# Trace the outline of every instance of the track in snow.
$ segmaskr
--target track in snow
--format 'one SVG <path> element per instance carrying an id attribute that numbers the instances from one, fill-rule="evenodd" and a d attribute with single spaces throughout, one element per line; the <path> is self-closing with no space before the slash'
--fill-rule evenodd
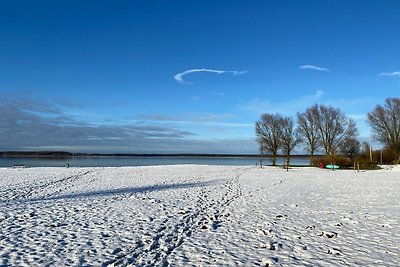
<path id="1" fill-rule="evenodd" d="M 181 246 L 195 231 L 212 231 L 217 230 L 220 225 L 225 222 L 229 214 L 225 212 L 226 208 L 236 199 L 242 195 L 241 186 L 239 182 L 240 174 L 235 174 L 234 178 L 226 180 L 222 188 L 218 187 L 210 187 L 202 186 L 197 196 L 197 204 L 193 210 L 182 210 L 176 217 L 176 222 L 172 224 L 166 218 L 157 230 L 155 235 L 149 239 L 139 240 L 132 248 L 125 250 L 119 249 L 115 251 L 115 258 L 103 263 L 102 266 L 169 266 L 168 258 L 177 247 Z M 217 190 L 224 190 L 223 195 L 217 199 L 213 198 Z"/>

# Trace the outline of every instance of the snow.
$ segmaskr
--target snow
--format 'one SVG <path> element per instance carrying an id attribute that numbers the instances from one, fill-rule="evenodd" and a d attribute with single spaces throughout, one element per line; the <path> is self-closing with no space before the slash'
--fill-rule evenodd
<path id="1" fill-rule="evenodd" d="M 280 168 L 269 167 L 262 169 L 240 166 L 173 165 L 167 166 L 101 168 L 36 168 L 16 169 L 0 168 L 0 266 L 236 266 L 348 266 L 398 266 L 400 259 L 400 182 L 399 167 L 386 168 L 382 170 L 358 172 L 342 170 L 336 171 L 312 168 L 293 168 L 287 172 Z"/>

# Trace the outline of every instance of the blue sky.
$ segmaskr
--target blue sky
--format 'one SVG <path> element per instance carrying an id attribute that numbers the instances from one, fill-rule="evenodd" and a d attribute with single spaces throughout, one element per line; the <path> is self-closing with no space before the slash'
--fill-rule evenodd
<path id="1" fill-rule="evenodd" d="M 316 103 L 331 105 L 339 108 L 357 121 L 361 139 L 368 139 L 371 131 L 366 122 L 366 114 L 388 97 L 399 97 L 400 73 L 400 1 L 338 1 L 0 1 L 0 150 L 60 150 L 90 152 L 155 153 L 258 153 L 255 141 L 254 123 L 263 112 L 279 112 L 289 117 Z"/>

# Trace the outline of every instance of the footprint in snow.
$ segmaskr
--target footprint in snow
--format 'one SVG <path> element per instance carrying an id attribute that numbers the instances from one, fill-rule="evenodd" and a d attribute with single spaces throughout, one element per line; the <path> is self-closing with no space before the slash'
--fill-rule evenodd
<path id="1" fill-rule="evenodd" d="M 275 218 L 278 220 L 281 220 L 286 218 L 287 216 L 286 215 L 278 214 L 278 216 L 277 214 Z"/>
<path id="2" fill-rule="evenodd" d="M 328 238 L 338 237 L 337 236 L 338 234 L 334 232 L 323 232 L 325 231 L 321 232 L 322 233 L 318 234 L 318 236 L 322 236 Z"/>
<path id="3" fill-rule="evenodd" d="M 261 266 L 270 267 L 270 266 L 274 266 L 278 264 L 279 264 L 279 258 L 277 257 L 270 257 L 272 258 L 263 259 L 261 263 Z"/>
<path id="4" fill-rule="evenodd" d="M 119 253 L 123 251 L 122 250 L 121 248 L 116 248 L 112 251 L 112 255 L 113 253 L 114 255 Z"/>
<path id="5" fill-rule="evenodd" d="M 306 229 L 311 230 L 315 230 L 315 226 L 313 225 L 308 225 L 306 228 Z"/>
<path id="6" fill-rule="evenodd" d="M 343 254 L 341 250 L 333 248 L 329 249 L 328 248 L 327 254 L 337 256 L 343 256 Z"/>

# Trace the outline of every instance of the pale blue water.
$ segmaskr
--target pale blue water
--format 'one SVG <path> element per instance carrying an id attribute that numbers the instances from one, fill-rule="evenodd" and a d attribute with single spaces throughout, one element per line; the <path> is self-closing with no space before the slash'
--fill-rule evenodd
<path id="1" fill-rule="evenodd" d="M 221 157 L 83 157 L 61 158 L 52 158 L 8 157 L 0 157 L 0 167 L 11 167 L 14 165 L 22 164 L 28 167 L 64 167 L 68 164 L 72 167 L 110 167 L 133 166 L 169 165 L 184 164 L 224 165 L 234 165 L 249 166 L 259 164 L 259 158 Z M 309 158 L 293 158 L 290 164 L 297 165 L 303 165 L 305 166 L 309 164 Z M 272 161 L 268 158 L 264 158 L 264 165 L 270 165 Z M 284 159 L 282 158 L 277 158 L 277 165 L 283 165 Z"/>

